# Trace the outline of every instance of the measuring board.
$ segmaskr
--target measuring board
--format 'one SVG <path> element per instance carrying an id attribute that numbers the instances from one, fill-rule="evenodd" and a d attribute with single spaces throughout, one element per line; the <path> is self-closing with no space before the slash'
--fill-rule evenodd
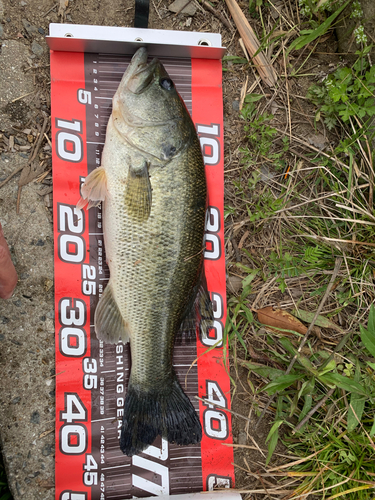
<path id="1" fill-rule="evenodd" d="M 51 75 L 54 202 L 56 350 L 56 500 L 117 500 L 154 495 L 169 495 L 234 486 L 233 449 L 222 444 L 232 444 L 230 413 L 225 411 L 230 406 L 230 382 L 223 364 L 223 333 L 225 321 L 226 305 L 223 217 L 223 122 L 220 60 L 160 57 L 193 118 L 201 143 L 205 162 L 209 196 L 206 223 L 205 273 L 214 308 L 215 324 L 205 337 L 192 344 L 175 345 L 173 362 L 179 382 L 199 413 L 203 431 L 201 444 L 181 447 L 160 438 L 139 456 L 128 457 L 122 454 L 118 444 L 130 365 L 129 344 L 110 345 L 97 340 L 94 330 L 94 310 L 110 276 L 105 259 L 101 207 L 78 211 L 76 204 L 80 196 L 80 187 L 86 176 L 100 164 L 107 122 L 111 113 L 112 98 L 132 55 L 51 51 Z"/>

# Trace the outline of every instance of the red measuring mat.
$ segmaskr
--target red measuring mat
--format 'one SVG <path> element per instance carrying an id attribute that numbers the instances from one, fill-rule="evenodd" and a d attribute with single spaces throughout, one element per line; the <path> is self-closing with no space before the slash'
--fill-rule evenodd
<path id="1" fill-rule="evenodd" d="M 55 263 L 56 379 L 56 500 L 117 500 L 154 495 L 185 493 L 234 486 L 233 449 L 222 444 L 232 444 L 230 412 L 230 382 L 223 363 L 223 336 L 226 312 L 225 268 L 223 218 L 223 122 L 221 76 L 221 61 L 160 58 L 191 113 L 200 139 L 205 162 L 209 196 L 206 220 L 205 268 L 208 286 L 214 307 L 214 325 L 205 337 L 193 343 L 176 343 L 173 361 L 180 384 L 199 413 L 203 431 L 202 442 L 196 445 L 182 446 L 172 445 L 160 437 L 138 456 L 126 457 L 119 448 L 119 438 L 130 367 L 130 350 L 128 344 L 109 345 L 97 340 L 94 329 L 94 311 L 109 278 L 109 271 L 105 259 L 101 207 L 78 211 L 76 204 L 80 196 L 80 186 L 88 174 L 100 164 L 106 129 L 112 106 L 112 98 L 131 58 L 127 56 L 57 52 L 51 52 L 51 66 Z"/>

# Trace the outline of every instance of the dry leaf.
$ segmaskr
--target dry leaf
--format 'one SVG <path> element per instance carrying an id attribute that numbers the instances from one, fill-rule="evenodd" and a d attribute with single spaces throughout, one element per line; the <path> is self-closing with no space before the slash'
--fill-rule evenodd
<path id="1" fill-rule="evenodd" d="M 271 306 L 256 310 L 258 317 L 258 321 L 263 324 L 269 327 L 280 333 L 288 335 L 288 332 L 284 332 L 279 330 L 278 329 L 295 331 L 303 335 L 307 333 L 307 327 L 296 318 L 286 311 L 281 309 L 273 309 Z"/>

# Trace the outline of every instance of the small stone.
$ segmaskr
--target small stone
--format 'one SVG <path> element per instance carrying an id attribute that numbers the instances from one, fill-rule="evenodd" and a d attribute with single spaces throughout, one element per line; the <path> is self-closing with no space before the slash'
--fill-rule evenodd
<path id="1" fill-rule="evenodd" d="M 2 25 L 0 23 L 0 38 L 2 38 L 4 33 L 4 30 Z"/>
<path id="2" fill-rule="evenodd" d="M 5 335 L 4 334 L 0 334 L 0 341 L 3 341 L 5 339 Z"/>
<path id="3" fill-rule="evenodd" d="M 48 456 L 52 454 L 53 450 L 52 451 L 52 446 L 50 444 L 46 444 L 42 449 L 42 455 L 44 456 Z"/>
<path id="4" fill-rule="evenodd" d="M 239 102 L 238 100 L 234 100 L 232 103 L 232 109 L 236 111 L 239 111 Z"/>
<path id="5" fill-rule="evenodd" d="M 20 1 L 20 6 L 24 7 L 27 6 L 27 2 L 26 2 L 23 0 Z"/>
<path id="6" fill-rule="evenodd" d="M 318 133 L 319 134 L 313 134 L 308 137 L 308 142 L 320 150 L 320 151 L 325 149 L 327 145 L 327 139 L 323 135 Z"/>
<path id="7" fill-rule="evenodd" d="M 242 278 L 241 278 L 237 276 L 229 276 L 227 280 L 227 283 L 228 291 L 232 293 L 238 293 L 242 287 Z"/>
<path id="8" fill-rule="evenodd" d="M 6 20 L 9 24 L 11 22 L 11 18 L 7 17 Z"/>
<path id="9" fill-rule="evenodd" d="M 11 403 L 14 404 L 18 404 L 20 402 L 21 398 L 22 397 L 16 397 L 12 399 Z"/>
<path id="10" fill-rule="evenodd" d="M 241 445 L 246 445 L 247 443 L 247 437 L 246 432 L 240 432 L 238 436 L 238 444 Z"/>
<path id="11" fill-rule="evenodd" d="M 192 16 L 196 13 L 197 8 L 193 2 L 190 2 L 187 6 L 186 4 L 186 0 L 175 0 L 169 7 L 169 11 L 176 13 L 180 11 L 183 7 L 183 9 L 180 13 L 184 15 Z M 186 5 L 185 7 L 183 6 Z"/>
<path id="12" fill-rule="evenodd" d="M 2 324 L 6 324 L 10 322 L 8 321 L 10 321 L 8 317 L 4 316 L 2 316 L 0 317 L 0 321 Z"/>
<path id="13" fill-rule="evenodd" d="M 40 415 L 38 411 L 34 411 L 31 416 L 30 421 L 31 423 L 38 424 L 40 423 Z"/>
<path id="14" fill-rule="evenodd" d="M 35 41 L 33 41 L 31 47 L 32 52 L 38 57 L 41 57 L 43 54 L 44 50 L 42 46 L 40 45 Z"/>
<path id="15" fill-rule="evenodd" d="M 186 20 L 185 25 L 186 27 L 190 27 L 192 23 L 192 18 L 190 17 Z"/>
<path id="16" fill-rule="evenodd" d="M 44 35 L 45 33 L 44 29 L 40 27 L 39 26 L 38 31 L 41 35 Z"/>
<path id="17" fill-rule="evenodd" d="M 53 309 L 51 310 L 47 313 L 46 314 L 47 318 L 54 319 L 55 315 L 55 313 Z"/>
<path id="18" fill-rule="evenodd" d="M 22 19 L 22 22 L 24 27 L 28 34 L 30 34 L 30 35 L 37 32 L 37 28 L 30 23 L 27 19 Z"/>
<path id="19" fill-rule="evenodd" d="M 35 244 L 35 246 L 44 246 L 45 244 L 45 242 L 43 240 L 39 239 Z"/>

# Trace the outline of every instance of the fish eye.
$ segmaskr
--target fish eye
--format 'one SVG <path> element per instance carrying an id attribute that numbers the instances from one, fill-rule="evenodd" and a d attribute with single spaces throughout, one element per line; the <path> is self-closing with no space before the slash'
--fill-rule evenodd
<path id="1" fill-rule="evenodd" d="M 162 78 L 159 83 L 161 87 L 167 90 L 169 90 L 173 89 L 174 85 L 171 79 L 167 78 Z"/>

